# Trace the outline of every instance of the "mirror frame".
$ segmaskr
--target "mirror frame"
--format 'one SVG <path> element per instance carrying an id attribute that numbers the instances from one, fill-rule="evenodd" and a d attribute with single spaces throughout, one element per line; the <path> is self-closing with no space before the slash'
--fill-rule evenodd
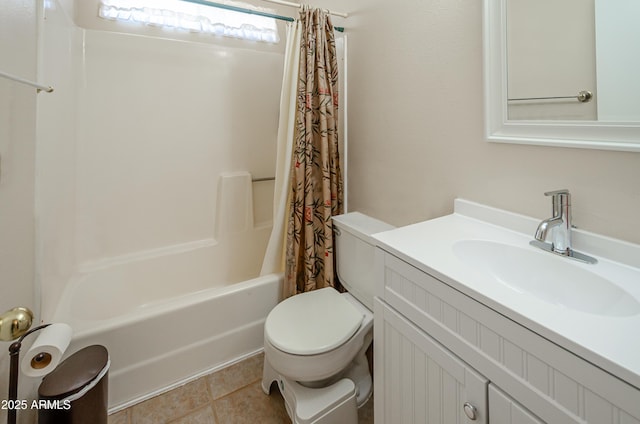
<path id="1" fill-rule="evenodd" d="M 483 0 L 484 99 L 485 115 L 485 138 L 490 142 L 540 145 L 640 152 L 640 123 L 624 122 L 570 121 L 556 121 L 508 120 L 507 99 L 506 16 L 506 0 Z"/>

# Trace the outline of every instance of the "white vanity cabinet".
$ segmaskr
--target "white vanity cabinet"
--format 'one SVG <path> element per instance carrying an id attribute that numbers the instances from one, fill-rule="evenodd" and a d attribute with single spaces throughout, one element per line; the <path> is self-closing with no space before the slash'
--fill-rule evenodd
<path id="1" fill-rule="evenodd" d="M 488 423 L 486 406 L 488 383 L 486 379 L 394 310 L 376 298 L 374 305 L 374 316 L 381 318 L 374 324 L 376 345 L 375 358 L 382 358 L 383 366 L 382 377 L 383 383 L 375 388 L 376 404 L 381 401 L 384 406 L 381 420 L 376 415 L 376 422 L 393 423 L 458 423 L 465 422 L 465 415 L 469 414 L 468 418 L 478 423 Z"/>
<path id="2" fill-rule="evenodd" d="M 488 396 L 491 414 L 491 424 L 545 424 L 541 420 L 528 411 L 521 405 L 494 385 L 490 383 Z"/>
<path id="3" fill-rule="evenodd" d="M 530 424 L 549 423 L 640 424 L 640 390 L 543 337 L 427 273 L 425 267 L 378 248 L 376 254 L 376 299 L 374 305 L 374 334 L 375 422 L 388 424 L 409 423 L 447 424 L 452 423 Z"/>

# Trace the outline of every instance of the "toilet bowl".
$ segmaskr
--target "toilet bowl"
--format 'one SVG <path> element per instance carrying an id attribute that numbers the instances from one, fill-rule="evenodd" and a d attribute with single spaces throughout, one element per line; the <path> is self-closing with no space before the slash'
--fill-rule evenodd
<path id="1" fill-rule="evenodd" d="M 337 276 L 348 292 L 343 294 L 330 287 L 296 295 L 283 301 L 272 310 L 265 321 L 264 362 L 262 386 L 265 393 L 269 393 L 272 383 L 276 382 L 284 398 L 287 411 L 294 423 L 305 424 L 309 423 L 324 424 L 357 422 L 357 408 L 366 403 L 372 392 L 372 383 L 366 352 L 372 340 L 373 318 L 372 310 L 374 281 L 373 268 L 375 245 L 371 234 L 392 229 L 390 225 L 357 212 L 333 217 Z"/>

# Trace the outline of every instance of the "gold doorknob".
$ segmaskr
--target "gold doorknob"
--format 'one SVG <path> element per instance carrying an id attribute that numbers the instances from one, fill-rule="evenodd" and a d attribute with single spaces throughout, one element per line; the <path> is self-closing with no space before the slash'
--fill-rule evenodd
<path id="1" fill-rule="evenodd" d="M 0 341 L 11 341 L 17 339 L 28 331 L 32 324 L 33 320 L 33 314 L 27 307 L 16 307 L 0 315 Z"/>

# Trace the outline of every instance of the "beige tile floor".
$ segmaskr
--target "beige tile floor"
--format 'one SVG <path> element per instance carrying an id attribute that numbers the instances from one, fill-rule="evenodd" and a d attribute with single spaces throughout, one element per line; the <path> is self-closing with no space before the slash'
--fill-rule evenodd
<path id="1" fill-rule="evenodd" d="M 262 392 L 261 385 L 263 354 L 259 354 L 217 372 L 200 378 L 183 386 L 140 403 L 109 416 L 109 424 L 240 424 L 244 423 L 279 424 L 292 423 L 286 412 L 283 399 L 277 390 L 272 390 L 271 395 L 267 396 Z M 359 410 L 359 424 L 373 424 L 373 406 L 371 401 Z"/>

